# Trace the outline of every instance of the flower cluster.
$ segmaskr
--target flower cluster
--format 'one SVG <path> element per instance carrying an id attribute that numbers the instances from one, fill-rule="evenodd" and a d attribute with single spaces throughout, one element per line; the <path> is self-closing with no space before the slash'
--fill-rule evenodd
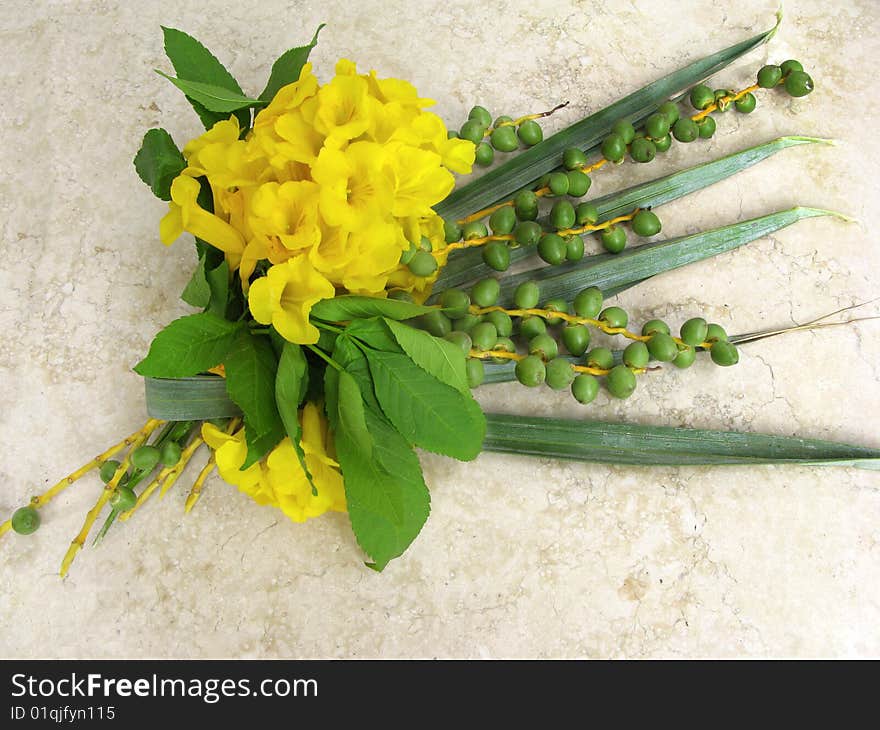
<path id="1" fill-rule="evenodd" d="M 297 81 L 280 89 L 270 104 L 256 115 L 253 127 L 242 140 L 236 116 L 221 122 L 183 148 L 188 167 L 172 182 L 170 210 L 161 223 L 161 240 L 169 245 L 185 230 L 223 251 L 232 269 L 238 268 L 254 319 L 277 329 L 287 340 L 303 344 L 317 342 L 318 330 L 307 321 L 312 304 L 341 291 L 382 296 L 389 285 L 413 291 L 423 285 L 398 265 L 402 252 L 429 241 L 432 249 L 443 247 L 443 221 L 431 209 L 455 187 L 452 172 L 469 173 L 474 160 L 473 143 L 449 137 L 441 118 L 422 109 L 434 103 L 418 96 L 415 88 L 406 81 L 357 74 L 353 62 L 340 60 L 333 80 L 321 86 L 306 63 Z M 199 205 L 200 178 L 206 178 L 213 196 L 212 212 Z M 250 282 L 259 261 L 269 261 L 268 275 Z"/>
<path id="2" fill-rule="evenodd" d="M 315 404 L 307 403 L 301 411 L 302 438 L 301 443 L 305 456 L 305 460 L 315 486 L 313 491 L 289 437 L 283 440 L 263 459 L 244 470 L 240 470 L 248 454 L 244 427 L 233 434 L 227 434 L 208 422 L 202 425 L 202 437 L 214 452 L 218 470 L 223 479 L 254 499 L 257 503 L 280 508 L 293 522 L 303 522 L 310 518 L 319 516 L 328 511 L 346 511 L 343 481 L 338 464 L 328 453 L 331 442 L 328 436 L 326 421 Z"/>

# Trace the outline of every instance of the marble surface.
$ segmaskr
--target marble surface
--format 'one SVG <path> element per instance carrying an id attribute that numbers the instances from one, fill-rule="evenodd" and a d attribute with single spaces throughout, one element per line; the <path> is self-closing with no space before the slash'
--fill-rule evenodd
<path id="1" fill-rule="evenodd" d="M 96 480 L 82 482 L 44 510 L 44 527 L 28 540 L 9 534 L 0 544 L 0 657 L 579 657 L 876 656 L 880 653 L 880 482 L 877 473 L 816 468 L 616 468 L 485 454 L 468 466 L 428 455 L 422 459 L 433 498 L 433 515 L 412 549 L 380 576 L 364 568 L 345 515 L 295 525 L 212 478 L 195 513 L 183 517 L 184 489 L 153 505 L 97 548 L 83 551 L 66 581 L 56 576 L 60 559 L 100 488 Z M 328 21 L 312 59 L 325 78 L 339 55 L 414 81 L 449 123 L 458 125 L 473 102 L 516 116 L 569 99 L 572 105 L 545 125 L 548 132 L 693 59 L 773 25 L 774 2 L 532 0 L 526 3 L 420 2 L 124 2 L 71 0 L 0 5 L 0 36 L 4 48 L 0 204 L 3 267 L 0 273 L 0 514 L 4 515 L 144 420 L 142 383 L 131 370 L 159 327 L 188 310 L 177 298 L 194 261 L 185 242 L 165 251 L 157 237 L 162 211 L 130 166 L 144 129 L 162 124 L 181 142 L 198 133 L 198 121 L 177 91 L 151 70 L 164 67 L 160 23 L 188 30 L 216 52 L 249 91 L 259 90 L 277 53 L 308 39 L 318 22 Z M 840 146 L 793 148 L 700 194 L 663 207 L 664 231 L 674 236 L 800 204 L 836 209 L 865 222 L 880 217 L 880 148 L 866 141 L 877 119 L 873 99 L 880 46 L 880 6 L 872 0 L 792 0 L 777 38 L 718 76 L 718 85 L 743 87 L 762 63 L 798 56 L 814 75 L 818 90 L 805 100 L 763 94 L 754 115 L 725 114 L 712 141 L 676 148 L 651 166 L 628 165 L 595 175 L 596 194 L 786 134 L 834 137 Z M 743 348 L 740 366 L 724 370 L 705 364 L 651 378 L 627 403 L 601 398 L 586 411 L 562 394 L 527 392 L 514 384 L 487 388 L 478 395 L 487 409 L 797 434 L 880 446 L 880 325 L 868 324 L 778 338 Z M 864 224 L 814 218 L 732 253 L 662 276 L 620 297 L 637 322 L 657 315 L 676 323 L 701 312 L 735 332 L 802 321 L 876 295 L 880 264 L 875 232 Z"/>

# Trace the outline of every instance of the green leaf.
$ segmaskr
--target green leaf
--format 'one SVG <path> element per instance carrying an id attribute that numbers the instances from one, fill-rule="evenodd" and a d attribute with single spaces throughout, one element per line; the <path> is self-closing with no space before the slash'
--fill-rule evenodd
<path id="1" fill-rule="evenodd" d="M 387 320 L 385 323 L 402 349 L 417 365 L 440 381 L 469 396 L 470 390 L 467 380 L 466 367 L 466 357 L 461 348 L 446 340 L 435 337 L 426 332 L 392 320 Z"/>
<path id="2" fill-rule="evenodd" d="M 403 353 L 403 351 L 393 336 L 386 322 L 391 321 L 376 317 L 354 320 L 344 330 L 345 336 L 354 338 L 374 349 L 389 352 Z"/>
<path id="3" fill-rule="evenodd" d="M 844 217 L 830 211 L 802 207 L 782 211 L 704 232 L 629 248 L 617 255 L 604 254 L 586 258 L 577 264 L 540 268 L 504 278 L 501 288 L 500 303 L 505 306 L 512 305 L 515 288 L 524 280 L 534 280 L 540 284 L 542 297 L 549 299 L 559 297 L 570 298 L 583 289 L 592 286 L 599 287 L 607 298 L 636 285 L 652 276 L 732 250 L 806 218 L 829 215 Z"/>
<path id="4" fill-rule="evenodd" d="M 268 102 L 274 98 L 279 89 L 298 80 L 303 66 L 307 61 L 311 50 L 316 46 L 319 33 L 326 24 L 322 23 L 318 26 L 310 43 L 307 45 L 290 49 L 280 56 L 274 63 L 266 86 L 260 95 L 258 99 Z"/>
<path id="5" fill-rule="evenodd" d="M 360 453 L 367 458 L 371 457 L 373 448 L 373 440 L 366 424 L 364 403 L 358 384 L 352 375 L 344 370 L 340 370 L 338 374 L 338 395 L 337 399 L 338 417 L 338 428 L 346 433 Z"/>
<path id="6" fill-rule="evenodd" d="M 778 152 L 789 147 L 813 143 L 831 144 L 829 140 L 790 135 L 733 154 L 612 193 L 593 200 L 598 210 L 600 223 L 631 212 L 636 208 L 656 207 L 705 188 L 757 163 Z M 436 295 L 448 288 L 459 287 L 472 281 L 497 274 L 482 262 L 482 252 L 477 248 L 454 251 L 432 290 Z M 536 255 L 535 247 L 515 247 L 510 252 L 512 264 Z"/>
<path id="7" fill-rule="evenodd" d="M 397 430 L 410 442 L 425 449 L 465 461 L 473 459 L 479 454 L 485 426 L 484 418 L 478 404 L 472 398 L 439 381 L 417 365 L 407 355 L 368 350 L 366 356 L 378 401 L 384 413 Z"/>
<path id="8" fill-rule="evenodd" d="M 378 316 L 396 320 L 405 320 L 428 313 L 432 308 L 404 301 L 353 295 L 345 295 L 319 301 L 311 308 L 311 316 L 317 319 L 334 322 L 339 322 Z"/>
<path id="9" fill-rule="evenodd" d="M 295 343 L 286 342 L 281 353 L 275 379 L 275 402 L 286 433 L 289 437 L 305 474 L 311 486 L 315 489 L 311 474 L 306 464 L 305 455 L 301 443 L 302 432 L 299 417 L 299 406 L 303 401 L 308 385 L 308 363 L 301 347 Z"/>
<path id="10" fill-rule="evenodd" d="M 210 292 L 210 299 L 208 307 L 208 311 L 218 316 L 223 317 L 226 313 L 229 297 L 229 266 L 225 259 L 213 269 L 206 271 L 206 279 Z"/>
<path id="11" fill-rule="evenodd" d="M 133 370 L 144 377 L 166 378 L 177 378 L 197 375 L 221 363 L 231 348 L 243 325 L 239 323 L 233 323 L 209 313 L 202 313 L 182 317 L 172 322 L 157 334 L 151 345 L 148 355 Z"/>
<path id="12" fill-rule="evenodd" d="M 334 435 L 337 456 L 343 473 L 348 511 L 353 531 L 360 546 L 375 561 L 371 566 L 380 571 L 394 558 L 402 554 L 417 536 L 425 522 L 430 511 L 430 499 L 416 454 L 397 431 L 381 416 L 369 408 L 364 413 L 366 426 L 374 444 L 372 455 L 362 451 L 357 440 L 341 422 Z"/>
<path id="13" fill-rule="evenodd" d="M 214 85 L 172 77 L 156 69 L 156 73 L 167 79 L 182 91 L 188 98 L 199 103 L 210 111 L 227 114 L 240 109 L 263 105 L 260 100 L 247 97 L 242 94 Z"/>
<path id="14" fill-rule="evenodd" d="M 243 91 L 235 79 L 217 58 L 196 39 L 179 30 L 163 27 L 165 52 L 172 64 L 179 79 L 210 84 L 243 96 Z M 206 128 L 210 129 L 216 122 L 227 119 L 230 115 L 210 110 L 194 98 L 189 98 L 190 102 Z M 250 111 L 236 111 L 242 131 L 250 126 Z"/>
<path id="15" fill-rule="evenodd" d="M 556 419 L 489 414 L 487 418 L 487 432 L 484 448 L 489 451 L 603 463 L 652 466 L 661 465 L 720 465 L 799 464 L 849 466 L 880 470 L 880 450 L 827 441 L 763 434 Z"/>
<path id="16" fill-rule="evenodd" d="M 145 401 L 149 417 L 170 421 L 201 420 L 224 418 L 241 415 L 241 410 L 227 395 L 225 378 L 214 375 L 171 379 L 145 378 Z"/>
<path id="17" fill-rule="evenodd" d="M 459 219 L 506 198 L 561 164 L 563 151 L 571 146 L 583 150 L 590 150 L 599 145 L 616 121 L 624 119 L 637 124 L 651 114 L 667 99 L 722 69 L 744 54 L 766 42 L 775 33 L 775 28 L 731 46 L 692 63 L 654 82 L 551 136 L 542 142 L 510 159 L 486 174 L 456 190 L 435 208 L 437 213 L 448 219 Z"/>
<path id="18" fill-rule="evenodd" d="M 208 307 L 211 297 L 211 289 L 206 276 L 206 256 L 203 254 L 199 256 L 197 265 L 190 279 L 181 295 L 181 299 L 188 304 L 195 307 L 204 308 Z"/>
<path id="19" fill-rule="evenodd" d="M 186 161 L 170 135 L 165 129 L 155 128 L 149 130 L 144 136 L 141 147 L 134 159 L 134 165 L 139 176 L 151 189 L 155 196 L 167 202 L 171 199 L 170 190 L 171 184 L 186 166 Z"/>
<path id="20" fill-rule="evenodd" d="M 241 468 L 243 470 L 260 460 L 266 453 L 280 442 L 285 435 L 285 428 L 276 404 L 275 386 L 278 363 L 268 338 L 254 336 L 244 330 L 238 336 L 233 347 L 224 360 L 228 395 L 243 412 L 248 450 L 247 457 Z"/>

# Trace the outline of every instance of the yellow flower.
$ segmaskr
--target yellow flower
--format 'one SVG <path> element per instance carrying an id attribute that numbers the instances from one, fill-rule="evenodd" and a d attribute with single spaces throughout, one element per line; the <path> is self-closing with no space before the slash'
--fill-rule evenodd
<path id="1" fill-rule="evenodd" d="M 277 501 L 268 478 L 267 468 L 264 462 L 259 462 L 242 471 L 241 467 L 245 462 L 247 451 L 244 428 L 233 434 L 227 434 L 206 421 L 202 426 L 201 433 L 203 439 L 213 451 L 219 473 L 223 479 L 254 499 L 259 504 L 277 506 Z"/>
<path id="2" fill-rule="evenodd" d="M 317 205 L 318 185 L 309 181 L 289 181 L 281 184 L 274 182 L 265 183 L 255 190 L 250 203 L 250 227 L 253 232 L 276 238 L 287 250 L 296 251 L 317 245 L 321 239 L 321 229 L 319 225 Z"/>
<path id="3" fill-rule="evenodd" d="M 445 198 L 453 190 L 455 183 L 453 175 L 441 165 L 441 156 L 436 153 L 401 144 L 395 144 L 393 151 L 389 151 L 388 156 L 391 161 L 395 180 L 394 200 L 392 210 L 395 217 L 426 216 L 431 214 L 431 208 Z"/>
<path id="4" fill-rule="evenodd" d="M 217 216 L 206 211 L 200 207 L 197 201 L 201 186 L 195 179 L 182 174 L 173 181 L 171 187 L 171 201 L 169 205 L 169 211 L 160 223 L 160 235 L 164 245 L 171 245 L 185 230 L 206 241 L 220 250 L 230 254 L 240 254 L 244 248 L 244 241 L 240 232 Z"/>
<path id="5" fill-rule="evenodd" d="M 319 332 L 309 321 L 309 315 L 312 305 L 323 299 L 332 298 L 335 294 L 335 287 L 312 265 L 307 256 L 298 255 L 284 263 L 272 266 L 265 277 L 261 277 L 251 284 L 248 295 L 249 308 L 256 321 L 265 324 L 271 324 L 288 341 L 303 344 L 315 344 L 318 340 Z"/>

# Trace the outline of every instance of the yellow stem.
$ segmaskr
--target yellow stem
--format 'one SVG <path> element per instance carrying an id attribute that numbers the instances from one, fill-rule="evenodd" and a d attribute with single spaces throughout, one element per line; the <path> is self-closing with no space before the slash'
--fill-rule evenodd
<path id="1" fill-rule="evenodd" d="M 496 126 L 490 126 L 484 134 L 484 138 L 489 137 L 494 129 L 506 126 L 518 126 L 526 121 L 533 120 L 546 117 L 567 106 L 570 102 L 566 101 L 559 104 L 550 110 L 538 113 L 526 115 L 510 121 L 506 121 L 502 122 Z"/>
<path id="2" fill-rule="evenodd" d="M 197 477 L 186 500 L 185 507 L 185 513 L 189 513 L 200 498 L 202 489 L 206 480 L 216 466 L 215 452 L 212 452 L 210 458 Z M 237 429 L 241 421 L 239 417 L 233 417 L 228 423 L 225 429 L 225 434 L 231 434 Z"/>
<path id="3" fill-rule="evenodd" d="M 204 442 L 201 436 L 196 436 L 193 440 L 184 450 L 179 461 L 172 469 L 166 478 L 160 490 L 160 499 L 164 497 L 167 492 L 175 483 L 193 456 L 196 451 Z"/>
<path id="4" fill-rule="evenodd" d="M 528 356 L 519 353 L 500 350 L 483 351 L 472 349 L 469 354 L 469 357 L 481 359 L 505 359 L 519 361 Z M 611 370 L 605 369 L 573 364 L 572 367 L 577 372 L 600 376 L 607 375 Z M 649 369 L 645 368 L 630 368 L 634 374 L 644 374 Z"/>
<path id="5" fill-rule="evenodd" d="M 719 109 L 723 102 L 725 106 L 738 100 L 744 96 L 761 88 L 758 84 L 754 84 L 738 92 L 723 97 L 696 114 L 690 117 L 692 121 L 698 122 L 713 112 Z"/>

